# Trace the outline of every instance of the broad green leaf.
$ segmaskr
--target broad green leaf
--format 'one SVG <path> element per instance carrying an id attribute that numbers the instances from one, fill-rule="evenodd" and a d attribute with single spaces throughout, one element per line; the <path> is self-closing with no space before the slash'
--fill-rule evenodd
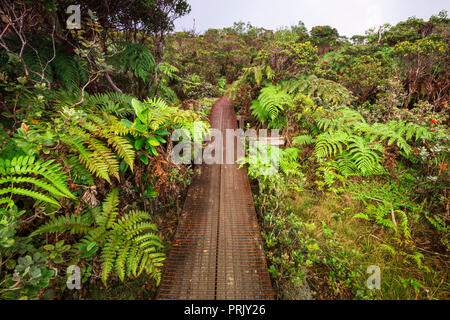
<path id="1" fill-rule="evenodd" d="M 148 157 L 144 155 L 140 155 L 139 158 L 145 165 L 148 165 L 149 161 Z"/>
<path id="2" fill-rule="evenodd" d="M 170 132 L 166 130 L 161 129 L 156 131 L 155 132 L 155 133 L 162 136 L 166 136 L 170 135 Z"/>
<path id="3" fill-rule="evenodd" d="M 147 141 L 150 145 L 155 147 L 160 145 L 160 143 L 156 137 L 154 136 L 150 136 L 148 140 Z"/>
<path id="4" fill-rule="evenodd" d="M 135 145 L 135 149 L 138 151 L 140 151 L 144 145 L 146 140 L 146 138 L 144 137 L 142 137 L 137 140 L 136 139 Z"/>

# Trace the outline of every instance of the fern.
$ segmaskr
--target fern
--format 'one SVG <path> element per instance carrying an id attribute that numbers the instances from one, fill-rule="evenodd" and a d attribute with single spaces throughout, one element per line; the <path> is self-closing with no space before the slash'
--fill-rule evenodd
<path id="1" fill-rule="evenodd" d="M 359 171 L 357 167 L 354 162 L 350 159 L 348 154 L 347 152 L 343 152 L 337 157 L 336 162 L 336 167 L 337 171 L 341 173 L 345 178 L 347 178 L 354 175 L 359 175 Z"/>
<path id="2" fill-rule="evenodd" d="M 83 83 L 85 83 L 88 77 L 86 71 L 79 65 L 84 61 L 79 61 L 77 56 L 67 52 L 66 48 L 57 42 L 55 44 L 56 55 L 54 57 L 53 45 L 49 40 L 42 37 L 36 37 L 30 36 L 27 43 L 31 46 L 26 46 L 23 54 L 23 58 L 28 68 L 33 71 L 39 74 L 43 74 L 43 69 L 46 68 L 44 74 L 45 79 L 49 81 L 52 85 L 57 83 L 69 91 L 74 91 Z M 43 80 L 36 74 L 31 73 L 30 74 L 31 79 L 39 82 Z M 20 45 L 17 41 L 18 39 L 13 37 L 8 40 L 15 42 L 15 45 Z M 31 49 L 32 47 L 36 50 Z"/>
<path id="3" fill-rule="evenodd" d="M 106 93 L 89 95 L 85 98 L 85 102 L 80 106 L 85 110 L 99 111 L 110 115 L 123 116 L 128 115 L 132 113 L 131 102 L 133 98 L 132 96 L 118 92 L 108 92 Z"/>
<path id="4" fill-rule="evenodd" d="M 349 190 L 353 195 L 355 200 L 361 200 L 366 206 L 366 211 L 364 214 L 371 220 L 380 225 L 390 228 L 394 228 L 399 231 L 404 235 L 406 239 L 410 239 L 410 233 L 408 225 L 408 217 L 405 212 L 414 214 L 423 210 L 420 206 L 411 201 L 406 193 L 408 187 L 388 181 L 382 183 L 375 181 L 369 181 L 371 182 L 355 183 L 349 184 Z M 394 223 L 396 219 L 397 227 Z"/>
<path id="5" fill-rule="evenodd" d="M 132 113 L 131 102 L 133 98 L 132 96 L 118 92 L 109 92 L 98 94 L 99 93 L 90 95 L 89 93 L 85 92 L 84 102 L 78 107 L 89 114 L 102 113 L 110 115 L 120 116 L 120 117 L 128 115 Z M 82 97 L 81 89 L 77 88 L 71 91 L 63 90 L 56 91 L 53 93 L 55 106 L 62 108 L 73 105 L 81 101 L 81 95 Z"/>
<path id="6" fill-rule="evenodd" d="M 298 136 L 293 139 L 293 143 L 297 145 L 308 145 L 313 143 L 316 142 L 316 138 L 315 140 L 311 135 L 301 135 L 303 136 Z"/>
<path id="7" fill-rule="evenodd" d="M 87 150 L 84 145 L 82 137 L 71 136 L 69 135 L 61 136 L 61 141 L 67 145 L 72 151 L 78 153 L 80 162 L 93 174 L 110 182 L 108 167 L 104 160 L 98 156 L 98 154 L 93 153 Z"/>
<path id="8" fill-rule="evenodd" d="M 181 80 L 181 78 L 175 74 L 179 72 L 179 69 L 176 67 L 166 62 L 161 62 L 158 66 L 158 73 L 163 75 L 167 77 L 172 80 L 179 81 Z"/>
<path id="9" fill-rule="evenodd" d="M 92 173 L 81 163 L 77 156 L 73 155 L 68 155 L 64 160 L 66 166 L 70 169 L 72 180 L 76 183 L 93 186 L 94 185 L 94 181 Z"/>
<path id="10" fill-rule="evenodd" d="M 232 89 L 240 88 L 241 84 L 254 82 L 259 86 L 263 82 L 264 78 L 269 81 L 275 79 L 275 73 L 273 69 L 267 64 L 261 64 L 263 65 L 254 66 L 244 69 L 244 73 L 232 84 Z"/>
<path id="11" fill-rule="evenodd" d="M 123 123 L 117 120 L 114 116 L 105 114 L 101 117 L 92 114 L 86 115 L 82 112 L 77 114 L 67 111 L 63 113 L 67 120 L 72 120 L 72 125 L 68 126 L 63 133 L 60 133 L 61 141 L 68 146 L 70 150 L 78 155 L 78 160 L 91 173 L 110 182 L 110 175 L 119 180 L 119 163 L 118 158 L 123 159 L 133 171 L 135 156 L 135 151 L 127 139 L 121 136 L 128 134 L 130 131 Z"/>
<path id="12" fill-rule="evenodd" d="M 193 126 L 196 121 L 199 125 L 201 122 L 199 116 L 190 110 L 181 110 L 178 108 L 169 106 L 162 98 L 151 98 L 153 99 L 148 99 L 143 102 L 133 99 L 132 104 L 136 115 L 141 124 L 145 125 L 144 127 L 140 126 L 137 120 L 134 124 L 130 124 L 128 128 L 131 135 L 136 136 L 140 136 L 144 133 L 148 134 L 146 129 L 150 129 L 149 131 L 154 131 L 167 128 L 189 128 Z"/>
<path id="13" fill-rule="evenodd" d="M 48 233 L 67 232 L 85 235 L 80 243 L 87 244 L 95 244 L 102 248 L 100 256 L 102 267 L 102 279 L 106 286 L 109 276 L 114 272 L 122 282 L 127 277 L 137 276 L 143 272 L 150 273 L 159 284 L 161 276 L 161 270 L 165 255 L 161 252 L 163 245 L 159 236 L 155 234 L 157 227 L 153 224 L 151 215 L 146 212 L 135 210 L 122 214 L 118 209 L 119 204 L 118 189 L 113 189 L 103 202 L 101 210 L 93 209 L 78 216 L 72 215 L 61 216 L 50 220 L 33 232 L 32 236 Z"/>
<path id="14" fill-rule="evenodd" d="M 119 202 L 118 199 L 118 189 L 113 189 L 110 193 L 105 200 L 103 204 L 103 209 L 101 217 L 97 220 L 97 224 L 98 223 L 100 227 L 107 229 L 111 228 L 114 221 L 118 213 L 118 210 L 117 212 Z"/>
<path id="15" fill-rule="evenodd" d="M 395 249 L 390 246 L 386 244 L 380 244 L 380 247 L 383 248 L 389 252 L 390 252 L 393 257 L 395 257 L 397 253 Z"/>
<path id="16" fill-rule="evenodd" d="M 294 139 L 294 143 L 301 144 L 316 143 L 315 148 L 315 154 L 317 158 L 334 157 L 337 161 L 337 171 L 341 172 L 345 177 L 353 175 L 358 175 L 367 176 L 379 174 L 385 174 L 386 170 L 381 166 L 381 158 L 384 152 L 384 146 L 396 145 L 407 156 L 412 153 L 412 148 L 409 143 L 413 140 L 428 140 L 432 139 L 431 133 L 425 128 L 413 123 L 408 123 L 392 121 L 386 124 L 382 123 L 368 124 L 359 112 L 343 107 L 326 116 L 320 116 L 316 115 L 316 123 L 318 128 L 324 132 L 315 137 L 309 136 L 301 136 Z"/>
<path id="17" fill-rule="evenodd" d="M 402 233 L 406 240 L 411 240 L 411 235 L 408 223 L 408 218 L 405 212 L 401 210 L 396 210 L 395 209 L 394 214 L 397 213 L 401 218 L 398 226 L 401 233 Z"/>
<path id="18" fill-rule="evenodd" d="M 149 48 L 145 46 L 140 44 L 135 44 L 126 42 L 122 42 L 117 45 L 123 51 L 114 57 L 113 61 L 118 68 L 122 68 L 126 70 L 130 70 L 134 73 L 136 77 L 140 78 L 144 83 L 152 76 L 154 72 L 156 67 L 156 63 L 154 58 Z"/>
<path id="19" fill-rule="evenodd" d="M 64 197 L 75 199 L 75 196 L 71 193 L 67 187 L 67 179 L 60 165 L 53 162 L 53 160 L 45 162 L 41 160 L 36 161 L 34 157 L 25 156 L 22 156 L 11 159 L 0 159 L 0 197 L 5 195 L 10 198 L 14 195 L 30 197 L 36 200 L 59 206 L 57 199 Z M 5 204 L 10 201 L 2 200 Z"/>
<path id="20" fill-rule="evenodd" d="M 365 122 L 365 121 L 361 114 L 355 111 L 348 108 L 342 108 L 333 113 L 327 117 L 319 117 L 316 121 L 318 127 L 324 131 L 344 131 L 348 133 L 352 132 L 355 125 L 359 125 L 360 128 Z"/>
<path id="21" fill-rule="evenodd" d="M 294 97 L 301 94 L 311 97 L 317 105 L 328 106 L 332 106 L 349 105 L 354 99 L 352 93 L 343 86 L 333 81 L 319 78 L 313 75 L 295 78 L 281 82 L 281 88 Z"/>
<path id="22" fill-rule="evenodd" d="M 286 108 L 293 107 L 293 101 L 289 94 L 288 94 L 279 88 L 272 85 L 269 85 L 261 90 L 261 92 L 257 100 L 253 101 L 250 108 L 253 116 L 264 124 L 264 123 L 268 122 L 270 128 L 274 128 L 279 127 L 281 119 L 279 117 L 281 112 Z"/>
<path id="23" fill-rule="evenodd" d="M 383 151 L 381 145 L 375 144 L 369 144 L 364 138 L 354 136 L 349 138 L 348 153 L 348 157 L 353 161 L 356 166 L 361 172 L 364 175 L 375 172 L 380 165 L 380 159 L 379 152 Z"/>
<path id="24" fill-rule="evenodd" d="M 72 234 L 87 234 L 92 228 L 92 224 L 93 222 L 91 216 L 86 214 L 85 215 L 71 216 L 60 216 L 51 220 L 45 224 L 34 231 L 31 235 L 31 237 L 42 234 L 47 233 L 56 233 L 68 231 Z"/>
<path id="25" fill-rule="evenodd" d="M 324 133 L 318 136 L 316 140 L 315 153 L 314 153 L 316 157 L 320 158 L 333 156 L 343 151 L 347 142 L 350 136 L 344 132 L 340 131 L 338 132 L 330 132 Z"/>

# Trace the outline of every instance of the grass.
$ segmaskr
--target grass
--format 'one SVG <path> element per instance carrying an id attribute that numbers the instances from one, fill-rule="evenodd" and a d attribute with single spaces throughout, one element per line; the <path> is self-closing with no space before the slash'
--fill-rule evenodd
<path id="1" fill-rule="evenodd" d="M 372 265 L 379 266 L 381 270 L 381 290 L 375 290 L 371 292 L 371 298 L 392 300 L 399 299 L 448 299 L 450 296 L 447 267 L 448 259 L 443 255 L 418 249 L 418 240 L 431 231 L 425 219 L 420 219 L 416 222 L 412 222 L 410 226 L 413 237 L 411 244 L 401 244 L 395 231 L 361 219 L 352 218 L 356 214 L 365 208 L 360 201 L 353 200 L 351 195 L 347 193 L 342 194 L 338 197 L 318 197 L 307 192 L 293 194 L 289 202 L 292 212 L 308 224 L 318 226 L 324 223 L 333 235 L 333 239 L 341 246 L 333 247 L 327 244 L 329 238 L 324 233 L 323 228 L 315 228 L 312 232 L 312 236 L 317 240 L 324 256 L 337 256 L 341 247 L 350 251 L 355 250 L 360 253 L 356 255 L 347 255 L 348 265 L 352 267 L 355 273 L 361 273 L 357 266 L 362 266 L 363 270 Z M 329 282 L 324 285 L 317 281 L 318 298 L 336 298 L 335 294 L 327 292 L 340 283 L 332 283 L 331 270 L 324 264 L 315 264 L 308 273 L 309 280 L 327 278 Z M 371 275 L 362 273 L 361 277 L 355 277 L 356 288 L 365 286 L 364 281 Z M 423 258 L 419 263 L 412 257 L 417 254 L 423 254 Z M 341 293 L 337 295 L 341 298 L 346 298 L 350 295 Z M 344 290 L 351 291 L 354 284 Z"/>

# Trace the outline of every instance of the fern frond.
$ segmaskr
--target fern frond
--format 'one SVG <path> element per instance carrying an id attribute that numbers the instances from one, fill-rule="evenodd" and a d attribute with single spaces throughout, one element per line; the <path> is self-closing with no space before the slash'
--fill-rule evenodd
<path id="1" fill-rule="evenodd" d="M 316 157 L 320 158 L 329 157 L 341 152 L 342 152 L 344 147 L 349 139 L 349 135 L 347 133 L 339 131 L 340 132 L 330 132 L 324 133 L 318 136 L 316 140 L 317 142 L 315 147 L 315 151 L 314 153 Z"/>
<path id="2" fill-rule="evenodd" d="M 19 176 L 21 177 L 13 176 L 7 176 L 5 177 L 0 177 L 0 184 L 10 183 L 14 184 L 19 183 L 26 183 L 33 184 L 37 187 L 43 189 L 47 191 L 51 194 L 58 197 L 63 197 L 67 196 L 52 185 L 41 180 L 37 178 L 31 177 L 25 177 Z"/>
<path id="3" fill-rule="evenodd" d="M 58 202 L 55 198 L 65 197 L 74 199 L 76 197 L 67 189 L 67 179 L 62 171 L 61 166 L 52 160 L 45 162 L 42 160 L 35 161 L 35 157 L 21 156 L 10 159 L 0 159 L 0 185 L 8 185 L 0 189 L 0 195 L 11 194 L 30 197 L 36 200 L 45 202 L 60 206 Z M 29 188 L 25 188 L 25 185 L 31 185 L 33 190 Z M 47 193 L 40 192 L 45 190 Z"/>
<path id="4" fill-rule="evenodd" d="M 76 216 L 70 215 L 66 215 L 64 216 L 60 216 L 49 221 L 40 227 L 30 235 L 33 236 L 42 234 L 47 233 L 55 233 L 67 231 L 73 234 L 87 234 L 92 228 L 92 220 L 86 215 L 81 216 L 81 215 Z"/>
<path id="5" fill-rule="evenodd" d="M 334 106 L 349 105 L 355 99 L 351 92 L 339 83 L 329 80 L 319 78 L 313 75 L 295 78 L 281 82 L 281 86 L 285 91 L 293 96 L 301 94 L 303 95 L 310 96 L 314 100 L 317 105 L 328 106 Z"/>
<path id="6" fill-rule="evenodd" d="M 135 151 L 133 147 L 129 142 L 128 140 L 122 137 L 114 135 L 108 135 L 107 138 L 109 144 L 113 146 L 113 147 L 117 153 L 129 166 L 132 171 L 133 171 L 133 167 L 135 158 Z"/>
<path id="7" fill-rule="evenodd" d="M 36 199 L 36 200 L 45 202 L 53 204 L 59 207 L 60 207 L 60 204 L 53 198 L 44 194 L 34 191 L 22 188 L 12 187 L 8 187 L 10 188 L 6 188 L 0 189 L 0 195 L 8 194 L 12 194 L 30 197 Z"/>
<path id="8" fill-rule="evenodd" d="M 274 127 L 277 119 L 282 111 L 286 108 L 293 107 L 293 101 L 290 95 L 285 92 L 281 89 L 272 85 L 269 85 L 261 90 L 261 92 L 257 100 L 253 101 L 250 108 L 254 117 L 263 123 L 269 122 L 269 127 Z"/>
<path id="9" fill-rule="evenodd" d="M 103 211 L 102 210 L 101 218 L 98 222 L 101 227 L 107 229 L 111 228 L 114 222 L 116 217 L 118 214 L 118 206 L 119 202 L 118 195 L 118 189 L 116 188 L 109 193 L 104 202 L 102 207 Z"/>
<path id="10" fill-rule="evenodd" d="M 315 142 L 316 142 L 316 138 L 315 140 L 311 135 L 301 135 L 303 136 L 298 136 L 293 139 L 293 143 L 297 145 L 306 145 L 311 144 Z"/>
<path id="11" fill-rule="evenodd" d="M 363 174 L 367 174 L 374 171 L 380 163 L 380 158 L 378 153 L 382 150 L 382 146 L 375 144 L 369 144 L 364 138 L 354 136 L 349 138 L 348 153 L 349 158 L 354 162 L 356 166 Z"/>
<path id="12" fill-rule="evenodd" d="M 113 270 L 116 256 L 117 256 L 122 240 L 120 234 L 114 231 L 110 233 L 110 234 L 105 245 L 104 245 L 101 253 L 102 265 L 102 281 L 106 286 L 106 281 L 111 271 Z"/>

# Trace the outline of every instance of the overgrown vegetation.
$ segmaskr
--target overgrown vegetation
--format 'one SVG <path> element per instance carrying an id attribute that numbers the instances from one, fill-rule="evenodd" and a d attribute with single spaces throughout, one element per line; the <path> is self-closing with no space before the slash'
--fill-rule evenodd
<path id="1" fill-rule="evenodd" d="M 259 190 L 254 196 L 262 229 L 263 241 L 277 299 L 447 299 L 450 292 L 448 279 L 449 233 L 448 157 L 449 153 L 449 19 L 444 11 L 426 21 L 414 18 L 348 39 L 329 26 L 315 26 L 309 32 L 301 21 L 295 26 L 273 31 L 238 22 L 229 28 L 208 30 L 204 33 L 173 31 L 173 20 L 189 12 L 189 5 L 184 0 L 116 2 L 80 1 L 82 30 L 67 30 L 66 25 L 68 1 L 0 1 L 0 295 L 1 299 L 116 298 L 153 298 L 193 168 L 172 163 L 170 132 L 181 127 L 192 131 L 196 122 L 202 122 L 202 135 L 209 127 L 205 121 L 212 103 L 226 93 L 234 98 L 237 113 L 248 117 L 247 127 L 279 129 L 287 144 L 280 150 L 280 172 L 267 176 L 265 163 L 247 161 L 249 175 Z M 80 267 L 84 289 L 70 292 L 65 285 L 73 265 Z M 373 265 L 381 267 L 381 290 L 367 289 L 367 267 Z"/>
<path id="2" fill-rule="evenodd" d="M 449 219 L 448 194 L 448 80 L 449 38 L 444 31 L 449 29 L 449 21 L 444 11 L 427 22 L 413 18 L 404 23 L 418 32 L 414 41 L 396 31 L 399 26 L 387 26 L 377 39 L 371 31 L 352 44 L 346 39 L 332 36 L 331 28 L 313 28 L 309 37 L 304 36 L 300 43 L 315 43 L 319 48 L 305 61 L 318 61 L 312 68 L 290 72 L 265 72 L 266 68 L 277 70 L 270 58 L 261 55 L 233 85 L 230 89 L 239 100 L 245 90 L 249 107 L 242 110 L 255 117 L 254 125 L 281 130 L 288 146 L 280 152 L 280 173 L 264 177 L 265 163 L 248 161 L 250 175 L 258 184 L 260 193 L 254 196 L 264 229 L 263 234 L 270 270 L 279 298 L 296 299 L 312 298 L 312 291 L 318 299 L 448 299 L 448 223 Z M 366 284 L 369 265 L 381 268 L 382 285 L 380 290 L 369 290 Z M 421 33 L 419 26 L 430 25 L 429 33 Z M 277 31 L 286 34 L 296 37 L 293 30 Z M 321 30 L 330 35 L 316 39 Z"/>

